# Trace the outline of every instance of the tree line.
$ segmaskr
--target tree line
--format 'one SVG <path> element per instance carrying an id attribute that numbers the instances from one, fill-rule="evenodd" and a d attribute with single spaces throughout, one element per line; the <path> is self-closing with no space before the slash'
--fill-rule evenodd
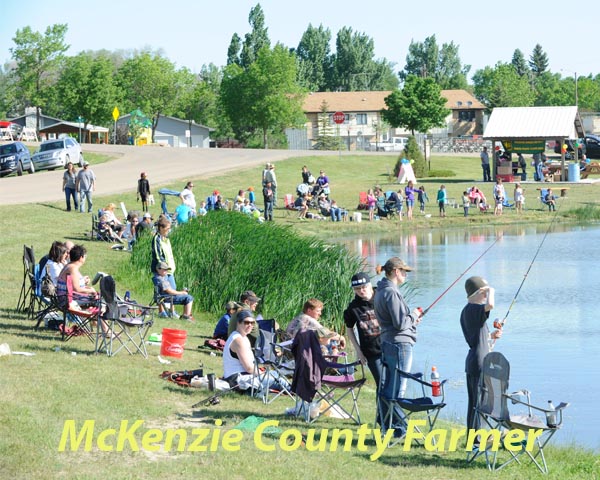
<path id="1" fill-rule="evenodd" d="M 84 124 L 111 126 L 114 106 L 124 113 L 139 109 L 151 120 L 153 137 L 160 116 L 168 115 L 216 128 L 213 136 L 218 139 L 235 138 L 250 147 L 279 147 L 285 144 L 284 128 L 303 125 L 305 121 L 301 106 L 307 92 L 390 90 L 385 118 L 393 126 L 403 126 L 414 131 L 425 131 L 440 124 L 446 111 L 439 93 L 442 89 L 465 89 L 470 91 L 491 111 L 494 107 L 525 106 L 574 105 L 576 100 L 581 110 L 600 111 L 600 76 L 566 76 L 548 71 L 548 58 L 541 45 L 536 45 L 528 59 L 520 49 L 515 50 L 512 59 L 475 71 L 470 85 L 467 78 L 472 66 L 461 63 L 458 46 L 452 42 L 439 45 L 434 35 L 409 43 L 405 67 L 396 74 L 394 62 L 376 58 L 374 41 L 367 34 L 356 32 L 350 27 L 341 28 L 335 39 L 335 52 L 331 51 L 332 32 L 326 27 L 309 25 L 294 49 L 278 43 L 272 46 L 264 13 L 259 3 L 250 10 L 248 20 L 251 30 L 242 37 L 237 32 L 232 35 L 224 66 L 204 65 L 198 74 L 186 68 L 177 68 L 160 50 L 122 51 L 85 51 L 73 56 L 66 55 L 70 47 L 65 42 L 68 24 L 55 24 L 38 33 L 27 26 L 16 31 L 10 51 L 13 60 L 0 69 L 0 117 L 13 117 L 23 114 L 26 107 L 36 107 L 47 115 L 73 121 L 82 117 Z"/>

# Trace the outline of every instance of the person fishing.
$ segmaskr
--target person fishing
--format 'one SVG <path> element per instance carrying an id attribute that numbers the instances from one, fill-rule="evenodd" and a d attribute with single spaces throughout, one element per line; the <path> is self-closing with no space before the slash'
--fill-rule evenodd
<path id="1" fill-rule="evenodd" d="M 477 394 L 484 357 L 491 351 L 491 343 L 502 336 L 502 331 L 499 327 L 490 334 L 486 322 L 494 306 L 495 296 L 495 291 L 483 277 L 473 276 L 466 280 L 465 287 L 468 302 L 461 312 L 460 323 L 463 334 L 469 348 L 465 363 L 466 380 L 468 396 L 467 419 L 467 429 L 478 429 L 480 425 L 479 417 L 476 413 L 475 408 L 477 404 Z"/>

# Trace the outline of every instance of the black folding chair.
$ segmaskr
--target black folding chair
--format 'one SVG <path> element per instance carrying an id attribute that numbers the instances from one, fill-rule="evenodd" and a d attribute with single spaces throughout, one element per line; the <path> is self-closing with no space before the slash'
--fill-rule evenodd
<path id="1" fill-rule="evenodd" d="M 138 352 L 146 358 L 148 356 L 145 343 L 145 339 L 149 329 L 153 324 L 154 307 L 140 305 L 134 302 L 124 301 L 117 297 L 114 279 L 109 274 L 101 278 L 100 285 L 102 313 L 96 327 L 96 342 L 95 353 L 104 352 L 109 356 L 113 356 L 124 348 L 130 355 Z"/>

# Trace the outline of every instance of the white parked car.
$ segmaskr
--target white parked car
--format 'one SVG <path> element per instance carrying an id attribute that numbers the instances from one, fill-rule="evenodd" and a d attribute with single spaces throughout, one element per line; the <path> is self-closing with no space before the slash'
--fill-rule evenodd
<path id="1" fill-rule="evenodd" d="M 377 151 L 394 152 L 399 152 L 404 150 L 408 143 L 408 137 L 392 137 L 386 141 L 380 142 L 377 145 Z"/>
<path id="2" fill-rule="evenodd" d="M 39 150 L 32 156 L 32 161 L 36 170 L 42 170 L 44 169 L 53 170 L 60 167 L 64 169 L 69 162 L 83 166 L 83 156 L 80 144 L 72 138 L 68 137 L 58 139 L 48 140 L 42 143 Z"/>

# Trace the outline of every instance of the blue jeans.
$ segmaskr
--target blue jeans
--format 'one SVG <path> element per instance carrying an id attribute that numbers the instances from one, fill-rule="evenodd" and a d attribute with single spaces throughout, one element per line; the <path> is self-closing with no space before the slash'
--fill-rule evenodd
<path id="1" fill-rule="evenodd" d="M 397 343 L 398 348 L 397 351 L 397 357 L 386 357 L 386 363 L 389 365 L 397 365 L 400 370 L 409 373 L 412 366 L 412 355 L 413 345 L 409 343 Z M 392 389 L 393 387 L 391 378 L 384 386 L 383 392 L 387 398 L 403 398 L 406 390 L 408 378 L 404 377 L 401 380 L 398 391 L 393 393 Z"/>
<path id="2" fill-rule="evenodd" d="M 71 198 L 72 196 L 74 207 L 76 211 L 79 207 L 75 189 L 69 187 L 65 187 L 65 194 L 67 211 L 71 211 Z"/>
<path id="3" fill-rule="evenodd" d="M 90 212 L 91 214 L 93 205 L 92 198 L 92 191 L 90 190 L 83 190 L 79 192 L 79 211 L 82 212 L 84 211 L 84 200 L 88 199 L 87 200 L 87 210 L 89 214 Z"/>
<path id="4" fill-rule="evenodd" d="M 341 221 L 342 219 L 342 212 L 340 208 L 333 207 L 330 209 L 331 215 L 331 220 L 334 221 Z"/>

